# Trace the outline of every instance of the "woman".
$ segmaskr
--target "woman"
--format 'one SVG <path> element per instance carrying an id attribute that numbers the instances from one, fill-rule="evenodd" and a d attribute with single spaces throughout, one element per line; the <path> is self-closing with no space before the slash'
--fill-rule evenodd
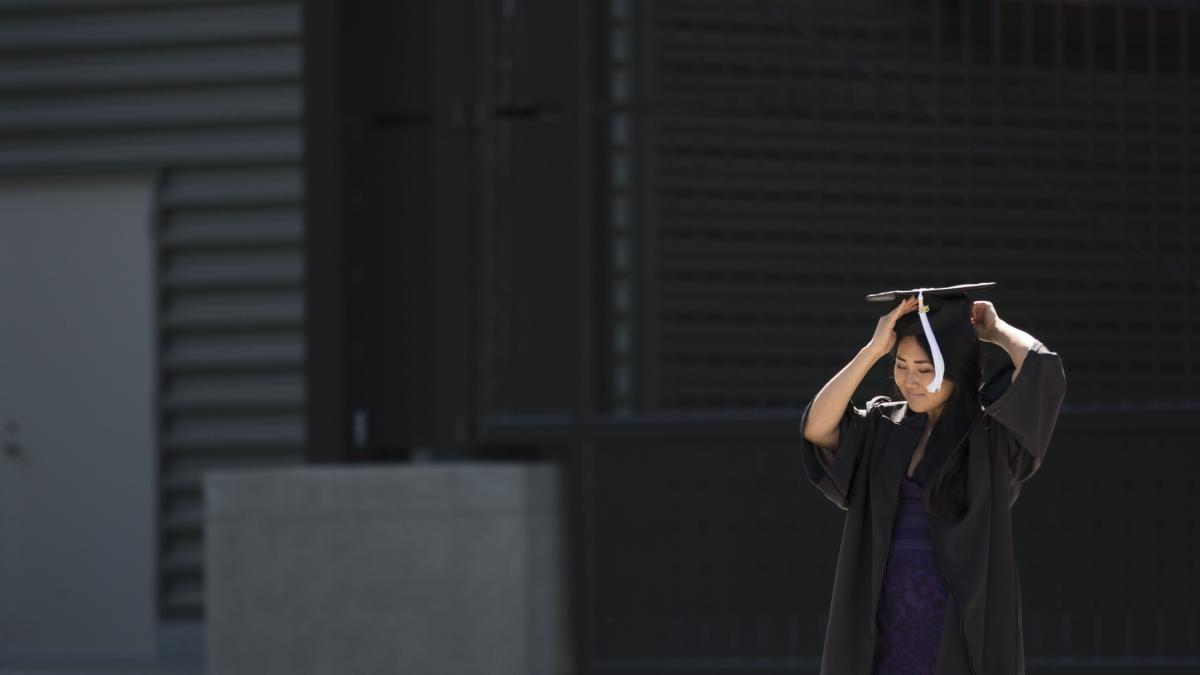
<path id="1" fill-rule="evenodd" d="M 1024 672 L 1019 580 L 1013 552 L 1010 512 L 1022 484 L 1042 463 L 1067 386 L 1060 358 L 1028 333 L 1001 320 L 991 302 L 969 300 L 963 292 L 992 284 L 891 293 L 899 303 L 878 321 L 873 338 L 811 399 L 802 416 L 802 458 L 809 480 L 846 513 L 821 666 L 822 675 L 1011 675 Z M 877 395 L 860 410 L 850 403 L 851 396 L 876 361 L 891 355 L 896 399 Z M 980 341 L 992 342 L 1006 350 L 1012 362 L 981 388 L 982 360 Z"/>

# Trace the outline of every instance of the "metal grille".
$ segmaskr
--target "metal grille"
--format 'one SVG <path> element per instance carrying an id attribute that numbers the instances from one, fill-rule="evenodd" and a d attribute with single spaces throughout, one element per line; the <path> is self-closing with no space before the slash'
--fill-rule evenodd
<path id="1" fill-rule="evenodd" d="M 798 407 L 809 390 L 799 383 L 820 383 L 868 339 L 878 313 L 861 298 L 867 292 L 905 286 L 995 280 L 1001 284 L 991 298 L 1002 315 L 1071 355 L 1072 401 L 1109 403 L 1198 400 L 1196 256 L 1200 246 L 1190 229 L 1200 174 L 1194 166 L 1198 10 L 1164 5 L 1009 2 L 984 3 L 786 2 L 736 3 L 674 0 L 649 3 L 641 12 L 633 127 L 644 151 L 632 168 L 644 189 L 637 217 L 646 234 L 639 258 L 637 336 L 649 356 L 636 374 L 641 409 Z"/>
<path id="2" fill-rule="evenodd" d="M 300 182 L 300 15 L 298 2 L 180 2 L 169 0 L 0 0 L 0 175 L 23 175 L 151 170 L 163 176 L 156 211 L 159 291 L 160 563 L 160 614 L 167 619 L 202 615 L 201 475 L 210 468 L 298 462 L 302 459 L 303 356 Z"/>

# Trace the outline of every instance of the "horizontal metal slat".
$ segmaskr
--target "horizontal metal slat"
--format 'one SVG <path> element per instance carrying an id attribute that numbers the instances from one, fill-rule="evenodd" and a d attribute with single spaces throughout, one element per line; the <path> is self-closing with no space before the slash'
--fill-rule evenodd
<path id="1" fill-rule="evenodd" d="M 238 288 L 288 287 L 299 288 L 303 278 L 303 265 L 302 252 L 297 248 L 276 248 L 263 250 L 201 251 L 182 250 L 171 253 L 163 264 L 162 277 L 163 288 L 167 290 Z"/>
<path id="2" fill-rule="evenodd" d="M 150 56 L 145 51 L 90 53 L 23 58 L 0 69 L 0 96 L 47 94 L 62 96 L 64 92 L 81 93 L 100 91 L 140 90 L 167 87 L 172 88 L 255 83 L 260 84 L 298 82 L 301 76 L 299 46 L 295 44 L 266 44 L 262 45 L 224 45 L 183 47 L 175 46 Z"/>
<path id="3" fill-rule="evenodd" d="M 139 133 L 132 131 L 35 140 L 9 139 L 0 144 L 0 175 L 35 175 L 62 172 L 132 170 L 156 170 L 165 164 L 216 165 L 298 162 L 302 156 L 302 141 L 299 127 L 294 125 L 273 125 L 259 128 L 240 127 L 223 129 L 179 129 Z"/>
<path id="4" fill-rule="evenodd" d="M 216 453 L 203 453 L 191 452 L 166 456 L 167 469 L 163 478 L 163 486 L 168 494 L 168 513 L 173 511 L 173 505 L 197 499 L 203 487 L 204 476 L 211 471 L 254 470 L 295 466 L 303 463 L 303 447 L 297 446 L 288 451 L 275 448 L 261 449 L 247 448 L 235 455 Z"/>
<path id="5" fill-rule="evenodd" d="M 32 135 L 113 132 L 228 126 L 299 125 L 301 107 L 300 92 L 295 84 L 286 83 L 273 85 L 232 86 L 199 90 L 163 90 L 74 95 L 68 98 L 20 99 L 0 99 L 0 144 L 5 136 L 28 138 Z"/>
<path id="6" fill-rule="evenodd" d="M 300 33 L 300 10 L 295 2 L 267 5 L 192 7 L 118 10 L 103 12 L 60 13 L 48 16 L 36 15 L 12 15 L 0 24 L 0 54 L 23 53 L 59 53 L 89 49 L 114 49 L 127 50 L 132 47 L 161 47 L 200 44 L 263 42 L 295 39 Z"/>
<path id="7" fill-rule="evenodd" d="M 162 403 L 166 412 L 221 410 L 251 410 L 259 407 L 268 408 L 300 408 L 305 400 L 304 378 L 301 372 L 290 373 L 247 373 L 219 376 L 190 373 L 172 373 L 163 386 Z"/>
<path id="8" fill-rule="evenodd" d="M 287 327 L 302 328 L 304 316 L 304 302 L 302 292 L 298 289 L 291 291 L 226 293 L 214 294 L 173 294 L 160 313 L 160 325 L 167 330 L 174 332 L 192 330 L 209 332 L 224 329 L 245 333 L 249 328 L 257 327 L 270 328 Z"/>
<path id="9" fill-rule="evenodd" d="M 257 328 L 275 330 L 283 328 L 294 328 L 300 331 L 304 326 L 303 309 L 298 301 L 293 305 L 282 305 L 271 307 L 258 307 L 250 306 L 237 310 L 225 308 L 182 310 L 173 312 L 161 321 L 160 325 L 164 330 L 173 332 L 190 331 L 246 330 Z"/>
<path id="10" fill-rule="evenodd" d="M 288 423 L 279 423 L 269 426 L 261 422 L 242 426 L 216 423 L 205 429 L 188 429 L 168 432 L 164 435 L 165 447 L 170 453 L 238 453 L 246 451 L 278 450 L 290 452 L 304 445 L 304 428 L 303 419 Z"/>
<path id="11" fill-rule="evenodd" d="M 159 602 L 165 618 L 198 618 L 202 616 L 204 600 L 204 588 L 201 574 L 169 574 L 164 576 L 163 587 L 160 593 Z"/>
<path id="12" fill-rule="evenodd" d="M 202 547 L 190 550 L 179 550 L 170 552 L 163 558 L 162 563 L 169 574 L 192 573 L 202 573 L 204 566 L 204 552 Z"/>
<path id="13" fill-rule="evenodd" d="M 18 15 L 59 14 L 70 11 L 81 12 L 87 11 L 98 12 L 116 11 L 132 9 L 148 9 L 191 6 L 200 7 L 210 7 L 216 4 L 263 4 L 263 0 L 0 0 L 0 17 Z"/>
<path id="14" fill-rule="evenodd" d="M 276 370 L 302 367 L 304 356 L 304 337 L 297 331 L 277 334 L 219 335 L 212 336 L 187 334 L 172 338 L 163 355 L 163 365 L 171 371 L 183 371 Z"/>
<path id="15" fill-rule="evenodd" d="M 290 249 L 302 244 L 301 210 L 297 207 L 284 209 L 272 208 L 255 212 L 233 211 L 226 213 L 174 213 L 167 216 L 160 237 L 160 244 L 167 250 L 187 249 L 192 250 L 269 248 Z M 235 206 L 246 206 L 245 201 Z"/>
<path id="16" fill-rule="evenodd" d="M 203 523 L 203 507 L 196 498 L 188 501 L 185 506 L 178 503 L 173 504 L 169 512 L 161 521 L 161 526 L 164 531 L 175 534 L 179 533 L 198 532 Z"/>
<path id="17" fill-rule="evenodd" d="M 205 218 L 204 214 L 187 215 L 186 209 L 206 209 L 274 205 L 299 206 L 302 199 L 303 176 L 297 165 L 289 164 L 277 166 L 223 167 L 218 169 L 175 171 L 170 173 L 159 202 L 161 206 L 171 212 L 186 211 L 182 215 L 171 214 L 175 218 Z M 292 210 L 283 216 L 299 223 L 300 215 L 298 210 Z"/>

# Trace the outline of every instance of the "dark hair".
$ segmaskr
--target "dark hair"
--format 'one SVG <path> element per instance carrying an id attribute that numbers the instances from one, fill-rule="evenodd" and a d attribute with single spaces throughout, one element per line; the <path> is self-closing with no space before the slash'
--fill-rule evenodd
<path id="1" fill-rule="evenodd" d="M 924 456 L 934 462 L 922 462 L 921 473 L 931 478 L 925 481 L 924 500 L 929 512 L 956 519 L 964 515 L 967 507 L 966 478 L 968 461 L 966 437 L 982 415 L 980 392 L 984 365 L 983 350 L 972 325 L 962 323 L 945 328 L 934 333 L 944 360 L 945 370 L 943 379 L 954 382 L 954 389 L 928 439 Z M 915 336 L 927 355 L 931 353 L 930 344 L 922 332 Z M 899 342 L 898 338 L 891 352 L 894 364 Z M 893 379 L 898 401 L 905 399 Z"/>

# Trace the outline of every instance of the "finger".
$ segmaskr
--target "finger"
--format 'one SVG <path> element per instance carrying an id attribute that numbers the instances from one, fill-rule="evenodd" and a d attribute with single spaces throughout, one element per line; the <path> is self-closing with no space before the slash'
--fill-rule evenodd
<path id="1" fill-rule="evenodd" d="M 899 315 L 907 312 L 912 310 L 915 305 L 912 305 L 910 300 L 907 299 L 898 305 L 892 310 L 892 314 Z"/>

